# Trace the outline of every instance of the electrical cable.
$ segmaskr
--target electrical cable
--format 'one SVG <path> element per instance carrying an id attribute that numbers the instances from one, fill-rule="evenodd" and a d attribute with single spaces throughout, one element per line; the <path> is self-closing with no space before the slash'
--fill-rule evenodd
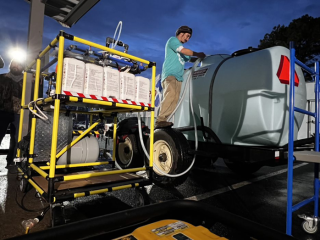
<path id="1" fill-rule="evenodd" d="M 19 207 L 25 211 L 30 212 L 38 212 L 43 211 L 47 212 L 47 210 L 46 209 L 50 207 L 48 205 L 47 207 L 40 209 L 27 209 L 24 205 L 24 200 L 27 194 L 31 189 L 30 189 L 25 193 L 24 194 L 21 200 L 21 203 L 18 202 L 18 194 L 19 184 L 16 189 L 15 201 Z"/>
<path id="2" fill-rule="evenodd" d="M 29 102 L 28 107 L 29 111 L 34 115 L 38 116 L 41 119 L 45 121 L 49 120 L 48 119 L 48 118 L 40 109 L 37 105 L 36 102 L 44 99 L 45 98 L 40 98 L 34 101 Z M 34 105 L 37 110 L 41 115 L 37 114 L 36 112 L 32 110 L 30 106 L 32 103 L 36 103 Z"/>

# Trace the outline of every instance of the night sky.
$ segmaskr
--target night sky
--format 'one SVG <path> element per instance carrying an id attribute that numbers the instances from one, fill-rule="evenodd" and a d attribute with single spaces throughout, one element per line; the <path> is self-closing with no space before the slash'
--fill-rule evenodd
<path id="1" fill-rule="evenodd" d="M 307 14 L 313 17 L 320 17 L 320 0 L 270 0 L 266 1 L 252 0 L 218 0 L 189 0 L 133 1 L 124 0 L 120 1 L 113 1 L 101 0 L 95 6 L 70 29 L 64 28 L 57 21 L 45 16 L 43 46 L 47 46 L 59 32 L 59 30 L 63 30 L 78 37 L 104 45 L 106 37 L 112 37 L 119 21 L 123 22 L 122 32 L 120 40 L 129 45 L 129 53 L 148 60 L 157 62 L 157 73 L 161 73 L 161 68 L 164 58 L 164 47 L 169 37 L 174 36 L 176 29 L 182 25 L 187 25 L 193 28 L 193 35 L 189 42 L 185 44 L 186 48 L 199 52 L 203 51 L 208 55 L 223 53 L 229 54 L 240 49 L 258 46 L 260 40 L 278 24 L 287 26 L 292 20 Z M 28 27 L 30 4 L 22 0 L 1 0 L 0 11 L 0 54 L 5 60 L 6 64 L 5 68 L 0 69 L 0 73 L 7 72 L 9 61 L 8 50 L 12 47 L 19 46 L 26 49 L 27 43 Z M 75 44 L 69 41 L 67 44 Z"/>

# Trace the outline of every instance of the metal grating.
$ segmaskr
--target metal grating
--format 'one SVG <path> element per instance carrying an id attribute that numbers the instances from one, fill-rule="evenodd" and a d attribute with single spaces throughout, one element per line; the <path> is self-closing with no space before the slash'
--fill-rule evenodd
<path id="1" fill-rule="evenodd" d="M 42 120 L 37 118 L 35 138 L 35 146 L 34 153 L 38 156 L 34 158 L 35 163 L 36 162 L 50 161 L 52 134 L 53 112 L 46 112 L 48 119 L 47 121 Z M 57 153 L 64 148 L 67 144 L 71 143 L 72 139 L 72 133 L 73 129 L 72 120 L 72 116 L 67 116 L 64 114 L 60 114 L 59 119 L 59 124 L 57 144 Z"/>

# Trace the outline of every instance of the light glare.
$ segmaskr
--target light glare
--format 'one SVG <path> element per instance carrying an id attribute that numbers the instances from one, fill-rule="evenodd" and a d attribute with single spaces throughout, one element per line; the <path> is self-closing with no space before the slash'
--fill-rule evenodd
<path id="1" fill-rule="evenodd" d="M 18 48 L 14 48 L 9 51 L 9 55 L 11 59 L 16 61 L 19 62 L 25 62 L 26 58 L 26 52 L 23 50 Z"/>

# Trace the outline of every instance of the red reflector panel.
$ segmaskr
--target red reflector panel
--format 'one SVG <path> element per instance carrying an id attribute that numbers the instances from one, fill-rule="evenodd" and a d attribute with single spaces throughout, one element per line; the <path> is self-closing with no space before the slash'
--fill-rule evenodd
<path id="1" fill-rule="evenodd" d="M 290 78 L 290 72 L 289 74 L 290 68 L 290 61 L 287 56 L 281 55 L 281 59 L 279 67 L 277 74 L 277 75 L 279 79 L 282 84 L 289 84 Z M 298 86 L 299 84 L 299 79 L 297 74 L 295 71 L 295 86 Z"/>

